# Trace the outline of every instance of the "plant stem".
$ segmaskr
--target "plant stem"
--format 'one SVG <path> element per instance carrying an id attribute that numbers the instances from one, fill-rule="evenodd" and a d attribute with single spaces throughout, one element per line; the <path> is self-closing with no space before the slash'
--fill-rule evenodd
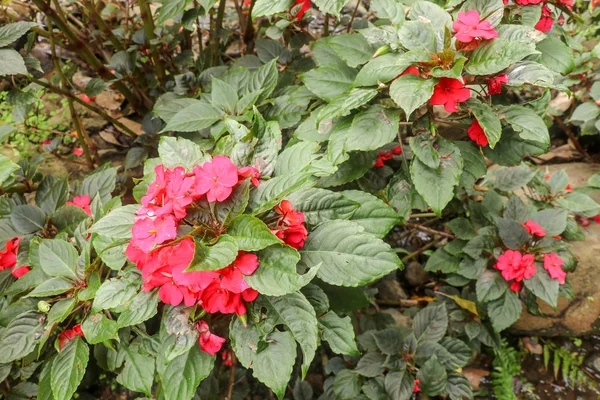
<path id="1" fill-rule="evenodd" d="M 49 25 L 54 23 L 61 33 L 65 35 L 67 39 L 71 42 L 73 50 L 77 52 L 78 56 L 85 60 L 92 69 L 101 77 L 106 80 L 113 80 L 115 77 L 94 54 L 86 44 L 73 32 L 68 23 L 62 20 L 55 10 L 43 0 L 31 0 L 43 14 L 44 13 L 49 20 Z M 141 105 L 139 99 L 124 83 L 118 81 L 113 84 L 118 91 L 122 93 L 134 109 L 138 109 Z"/>
<path id="2" fill-rule="evenodd" d="M 79 98 L 68 91 L 55 86 L 47 82 L 36 78 L 30 77 L 31 81 L 55 93 L 60 94 L 69 98 L 93 112 L 104 118 L 109 122 L 117 127 L 121 128 L 127 135 L 135 139 L 139 136 L 126 126 L 106 113 L 105 111 L 100 108 L 87 103 Z"/>
<path id="3" fill-rule="evenodd" d="M 237 362 L 234 351 L 230 351 L 232 364 L 229 375 L 228 384 L 227 395 L 226 399 L 231 400 L 232 398 L 232 394 L 235 381 L 235 370 Z"/>
<path id="4" fill-rule="evenodd" d="M 73 120 L 79 141 L 83 149 L 85 157 L 88 163 L 89 168 L 93 170 L 94 168 L 94 163 L 90 151 L 93 145 L 79 118 L 74 106 L 72 99 L 69 96 L 67 99 L 70 113 Z M 68 79 L 64 74 L 61 67 L 60 61 L 57 57 L 52 25 L 48 28 L 52 58 L 55 66 L 56 72 L 59 76 L 65 88 L 69 87 Z M 94 150 L 94 157 L 99 165 L 100 163 L 100 159 L 98 153 Z"/>
<path id="5" fill-rule="evenodd" d="M 421 224 L 410 223 L 405 224 L 410 227 L 421 231 L 424 232 L 452 239 L 456 238 L 454 235 L 450 234 L 420 225 Z"/>
<path id="6" fill-rule="evenodd" d="M 160 56 L 159 52 L 154 51 L 154 46 L 152 43 L 156 38 L 154 21 L 148 0 L 138 0 L 138 5 L 140 9 L 140 12 L 143 23 L 144 30 L 149 47 L 150 54 L 156 69 L 156 74 L 159 81 L 164 85 L 165 79 L 165 68 Z"/>
<path id="7" fill-rule="evenodd" d="M 325 37 L 329 36 L 329 28 L 330 16 L 327 12 L 324 19 L 324 25 L 323 36 Z"/>
<path id="8" fill-rule="evenodd" d="M 434 213 L 416 213 L 410 215 L 409 219 L 418 218 L 430 217 L 434 217 L 437 215 Z"/>
<path id="9" fill-rule="evenodd" d="M 250 0 L 250 6 L 249 6 L 247 19 L 244 28 L 243 39 L 245 46 L 244 50 L 244 54 L 253 52 L 254 46 L 254 32 L 255 34 L 254 27 L 252 17 L 252 13 L 255 2 L 255 0 Z"/>
<path id="10" fill-rule="evenodd" d="M 428 249 L 432 247 L 441 241 L 446 239 L 442 237 L 434 240 L 412 253 L 406 256 L 401 259 L 402 263 L 405 263 L 410 260 L 416 257 Z"/>
<path id="11" fill-rule="evenodd" d="M 223 26 L 223 22 L 225 10 L 226 2 L 225 0 L 220 0 L 216 18 L 215 25 L 214 29 L 212 33 L 211 43 L 212 47 L 212 65 L 216 67 L 217 63 L 219 54 L 220 36 Z"/>
<path id="12" fill-rule="evenodd" d="M 352 14 L 351 19 L 347 27 L 347 33 L 350 33 L 352 25 L 357 13 L 358 8 L 361 2 L 360 0 L 356 0 L 356 5 Z"/>
<path id="13" fill-rule="evenodd" d="M 126 50 L 126 46 L 121 42 L 118 39 L 112 32 L 112 31 L 106 24 L 103 20 L 96 7 L 93 0 L 83 0 L 84 5 L 90 14 L 90 18 L 92 22 L 96 24 L 100 30 L 108 39 L 116 49 Z"/>

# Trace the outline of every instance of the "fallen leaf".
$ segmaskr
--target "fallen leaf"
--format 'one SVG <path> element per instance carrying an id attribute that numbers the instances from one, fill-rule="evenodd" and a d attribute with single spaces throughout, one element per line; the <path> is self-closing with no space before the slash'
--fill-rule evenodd
<path id="1" fill-rule="evenodd" d="M 481 378 L 491 375 L 488 370 L 473 368 L 463 368 L 462 374 L 469 380 L 474 391 L 479 390 L 479 386 L 481 382 Z"/>

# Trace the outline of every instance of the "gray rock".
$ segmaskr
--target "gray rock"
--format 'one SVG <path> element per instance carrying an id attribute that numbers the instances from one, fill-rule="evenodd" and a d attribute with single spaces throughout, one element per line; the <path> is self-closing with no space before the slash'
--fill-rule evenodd
<path id="1" fill-rule="evenodd" d="M 382 309 L 381 312 L 384 313 L 389 314 L 394 320 L 397 326 L 405 327 L 408 328 L 412 328 L 412 318 L 403 314 L 398 309 L 394 308 L 390 308 L 386 309 Z"/>
<path id="2" fill-rule="evenodd" d="M 429 281 L 430 277 L 428 273 L 424 271 L 424 266 L 418 262 L 412 261 L 406 265 L 404 272 L 404 276 L 408 284 L 415 287 L 421 286 Z"/>
<path id="3" fill-rule="evenodd" d="M 395 301 L 408 298 L 408 296 L 398 281 L 396 272 L 393 272 L 387 276 L 377 283 L 375 286 L 379 291 L 377 297 L 382 300 Z"/>

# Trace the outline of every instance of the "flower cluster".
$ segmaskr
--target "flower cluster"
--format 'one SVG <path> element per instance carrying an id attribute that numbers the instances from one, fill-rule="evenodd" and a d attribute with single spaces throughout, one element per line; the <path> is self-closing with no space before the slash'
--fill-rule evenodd
<path id="1" fill-rule="evenodd" d="M 17 259 L 18 249 L 21 239 L 20 237 L 16 237 L 7 241 L 5 245 L 5 249 L 0 251 L 0 271 L 7 269 L 11 269 L 11 274 L 18 279 L 30 271 L 30 268 L 27 266 L 22 266 L 16 267 L 17 263 Z"/>
<path id="2" fill-rule="evenodd" d="M 379 168 L 381 168 L 385 166 L 384 161 L 387 161 L 393 159 L 394 155 L 401 155 L 403 151 L 401 146 L 399 145 L 393 149 L 389 151 L 380 151 L 378 154 L 378 158 L 375 164 L 374 163 L 374 167 Z"/>
<path id="3" fill-rule="evenodd" d="M 191 233 L 178 237 L 178 232 L 188 223 L 188 208 L 197 208 L 197 202 L 203 199 L 211 203 L 222 202 L 228 199 L 236 186 L 248 179 L 257 187 L 261 175 L 255 168 L 249 167 L 238 169 L 228 157 L 216 156 L 212 160 L 194 168 L 192 172 L 188 172 L 182 167 L 166 169 L 160 164 L 155 169 L 156 179 L 149 185 L 146 195 L 141 198 L 141 206 L 136 213 L 132 230 L 132 238 L 126 250 L 126 256 L 142 271 L 143 291 L 157 290 L 162 302 L 176 306 L 183 303 L 187 306 L 199 305 L 208 313 L 236 314 L 240 317 L 246 313 L 246 303 L 256 300 L 258 293 L 247 284 L 244 277 L 252 275 L 260 265 L 257 255 L 239 251 L 232 264 L 218 270 L 187 271 L 196 256 L 198 246 L 205 246 L 196 243 Z M 286 243 L 296 248 L 301 248 L 308 233 L 304 225 L 304 215 L 294 210 L 289 203 L 285 201 L 274 209 L 278 217 L 273 233 Z M 205 351 L 214 355 L 220 348 L 225 339 L 211 333 L 206 322 L 200 321 L 197 325 L 200 347 Z M 219 226 L 212 233 L 216 242 L 224 229 Z M 190 229 L 206 228 L 194 226 Z"/>
<path id="4" fill-rule="evenodd" d="M 552 17 L 552 11 L 546 4 L 548 0 L 514 0 L 519 5 L 525 6 L 532 5 L 537 5 L 542 4 L 542 11 L 540 19 L 535 26 L 536 29 L 542 32 L 546 32 L 551 30 L 553 26 L 554 21 Z M 557 0 L 557 3 L 565 6 L 571 8 L 574 4 L 574 0 Z M 560 25 L 564 24 L 564 16 L 561 14 L 559 17 L 559 23 Z M 505 4 L 507 4 L 509 0 L 504 0 Z"/>
<path id="5" fill-rule="evenodd" d="M 507 281 L 513 281 L 510 286 L 510 290 L 518 293 L 521 289 L 521 283 L 523 279 L 530 279 L 536 274 L 537 268 L 535 264 L 535 256 L 532 254 L 522 254 L 521 252 L 513 250 L 508 250 L 501 254 L 498 258 L 495 268 L 500 271 L 503 278 Z M 566 274 L 562 267 L 565 261 L 555 253 L 548 253 L 543 255 L 543 264 L 544 268 L 549 274 L 552 279 L 556 279 L 561 284 L 565 284 Z M 546 236 L 546 231 L 539 225 L 531 220 L 527 220 L 524 225 L 530 235 L 540 238 Z"/>

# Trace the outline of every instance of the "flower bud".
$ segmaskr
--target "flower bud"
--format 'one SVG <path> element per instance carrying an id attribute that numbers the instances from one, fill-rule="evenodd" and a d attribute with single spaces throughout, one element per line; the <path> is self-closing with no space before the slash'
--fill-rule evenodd
<path id="1" fill-rule="evenodd" d="M 51 306 L 48 302 L 44 301 L 39 301 L 37 305 L 40 312 L 46 313 L 50 310 Z"/>

